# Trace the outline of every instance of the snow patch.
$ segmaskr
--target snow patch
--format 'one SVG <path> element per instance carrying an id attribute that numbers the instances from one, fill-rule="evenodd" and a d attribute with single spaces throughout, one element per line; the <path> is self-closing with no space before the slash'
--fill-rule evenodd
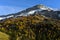
<path id="1" fill-rule="evenodd" d="M 13 16 L 12 14 L 11 16 L 7 16 L 6 18 L 14 17 Z"/>
<path id="2" fill-rule="evenodd" d="M 32 14 L 37 10 L 33 10 L 33 11 L 28 12 L 28 14 Z"/>
<path id="3" fill-rule="evenodd" d="M 3 17 L 4 18 L 0 17 L 0 20 L 6 19 Z"/>

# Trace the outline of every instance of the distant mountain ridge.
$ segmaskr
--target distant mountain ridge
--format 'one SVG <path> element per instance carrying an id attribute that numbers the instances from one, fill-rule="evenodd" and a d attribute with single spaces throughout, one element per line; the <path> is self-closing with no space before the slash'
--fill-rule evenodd
<path id="1" fill-rule="evenodd" d="M 27 9 L 14 14 L 12 14 L 4 15 L 0 16 L 0 20 L 12 17 L 25 16 L 27 16 L 31 14 L 31 15 L 37 13 L 38 13 L 44 16 L 56 19 L 60 19 L 60 11 L 54 11 L 52 8 L 44 6 L 45 5 L 40 4 L 29 8 L 27 8 Z"/>

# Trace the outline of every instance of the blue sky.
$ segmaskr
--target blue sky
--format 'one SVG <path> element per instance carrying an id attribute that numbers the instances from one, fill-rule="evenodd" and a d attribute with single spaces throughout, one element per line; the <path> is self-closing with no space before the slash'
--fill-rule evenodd
<path id="1" fill-rule="evenodd" d="M 56 8 L 60 9 L 60 0 L 0 0 L 0 15 L 5 15 L 17 12 L 27 8 L 38 4 L 42 4 L 52 8 Z"/>

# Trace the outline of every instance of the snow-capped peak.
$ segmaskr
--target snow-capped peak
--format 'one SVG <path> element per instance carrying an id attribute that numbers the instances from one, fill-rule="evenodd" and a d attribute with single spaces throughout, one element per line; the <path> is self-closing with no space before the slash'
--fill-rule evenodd
<path id="1" fill-rule="evenodd" d="M 47 10 L 50 11 L 51 9 L 41 4 L 31 7 L 25 10 L 24 10 L 21 12 L 16 14 L 16 15 L 14 14 L 14 15 L 9 15 L 9 16 L 7 16 L 6 15 L 2 17 L 0 17 L 0 20 L 5 19 L 6 18 L 14 17 L 14 15 L 15 15 L 16 18 L 17 16 L 26 16 L 31 14 L 34 14 L 37 11 Z M 6 16 L 6 17 L 5 17 Z"/>
<path id="2" fill-rule="evenodd" d="M 48 12 L 52 11 L 54 11 L 54 9 L 43 5 L 41 4 L 34 6 L 26 9 L 17 13 L 13 14 L 9 14 L 7 17 L 7 15 L 3 16 L 0 16 L 0 20 L 7 18 L 15 17 L 22 16 L 27 16 L 31 14 L 37 13 L 38 12 L 45 15 L 45 12 L 42 10 L 47 10 Z M 43 13 L 40 12 L 43 11 Z M 51 12 L 53 13 L 55 12 Z M 60 15 L 59 16 L 60 18 Z"/>
<path id="3" fill-rule="evenodd" d="M 49 7 L 42 5 L 44 4 L 40 4 L 39 6 L 38 4 L 38 8 L 40 8 L 42 10 L 46 10 L 50 11 L 54 9 Z"/>

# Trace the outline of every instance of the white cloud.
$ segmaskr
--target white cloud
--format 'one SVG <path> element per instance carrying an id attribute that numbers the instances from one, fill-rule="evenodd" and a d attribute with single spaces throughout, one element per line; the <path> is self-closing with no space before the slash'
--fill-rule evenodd
<path id="1" fill-rule="evenodd" d="M 0 15 L 4 15 L 14 13 L 18 12 L 22 10 L 23 9 L 19 7 L 15 7 L 7 6 L 0 6 Z"/>

